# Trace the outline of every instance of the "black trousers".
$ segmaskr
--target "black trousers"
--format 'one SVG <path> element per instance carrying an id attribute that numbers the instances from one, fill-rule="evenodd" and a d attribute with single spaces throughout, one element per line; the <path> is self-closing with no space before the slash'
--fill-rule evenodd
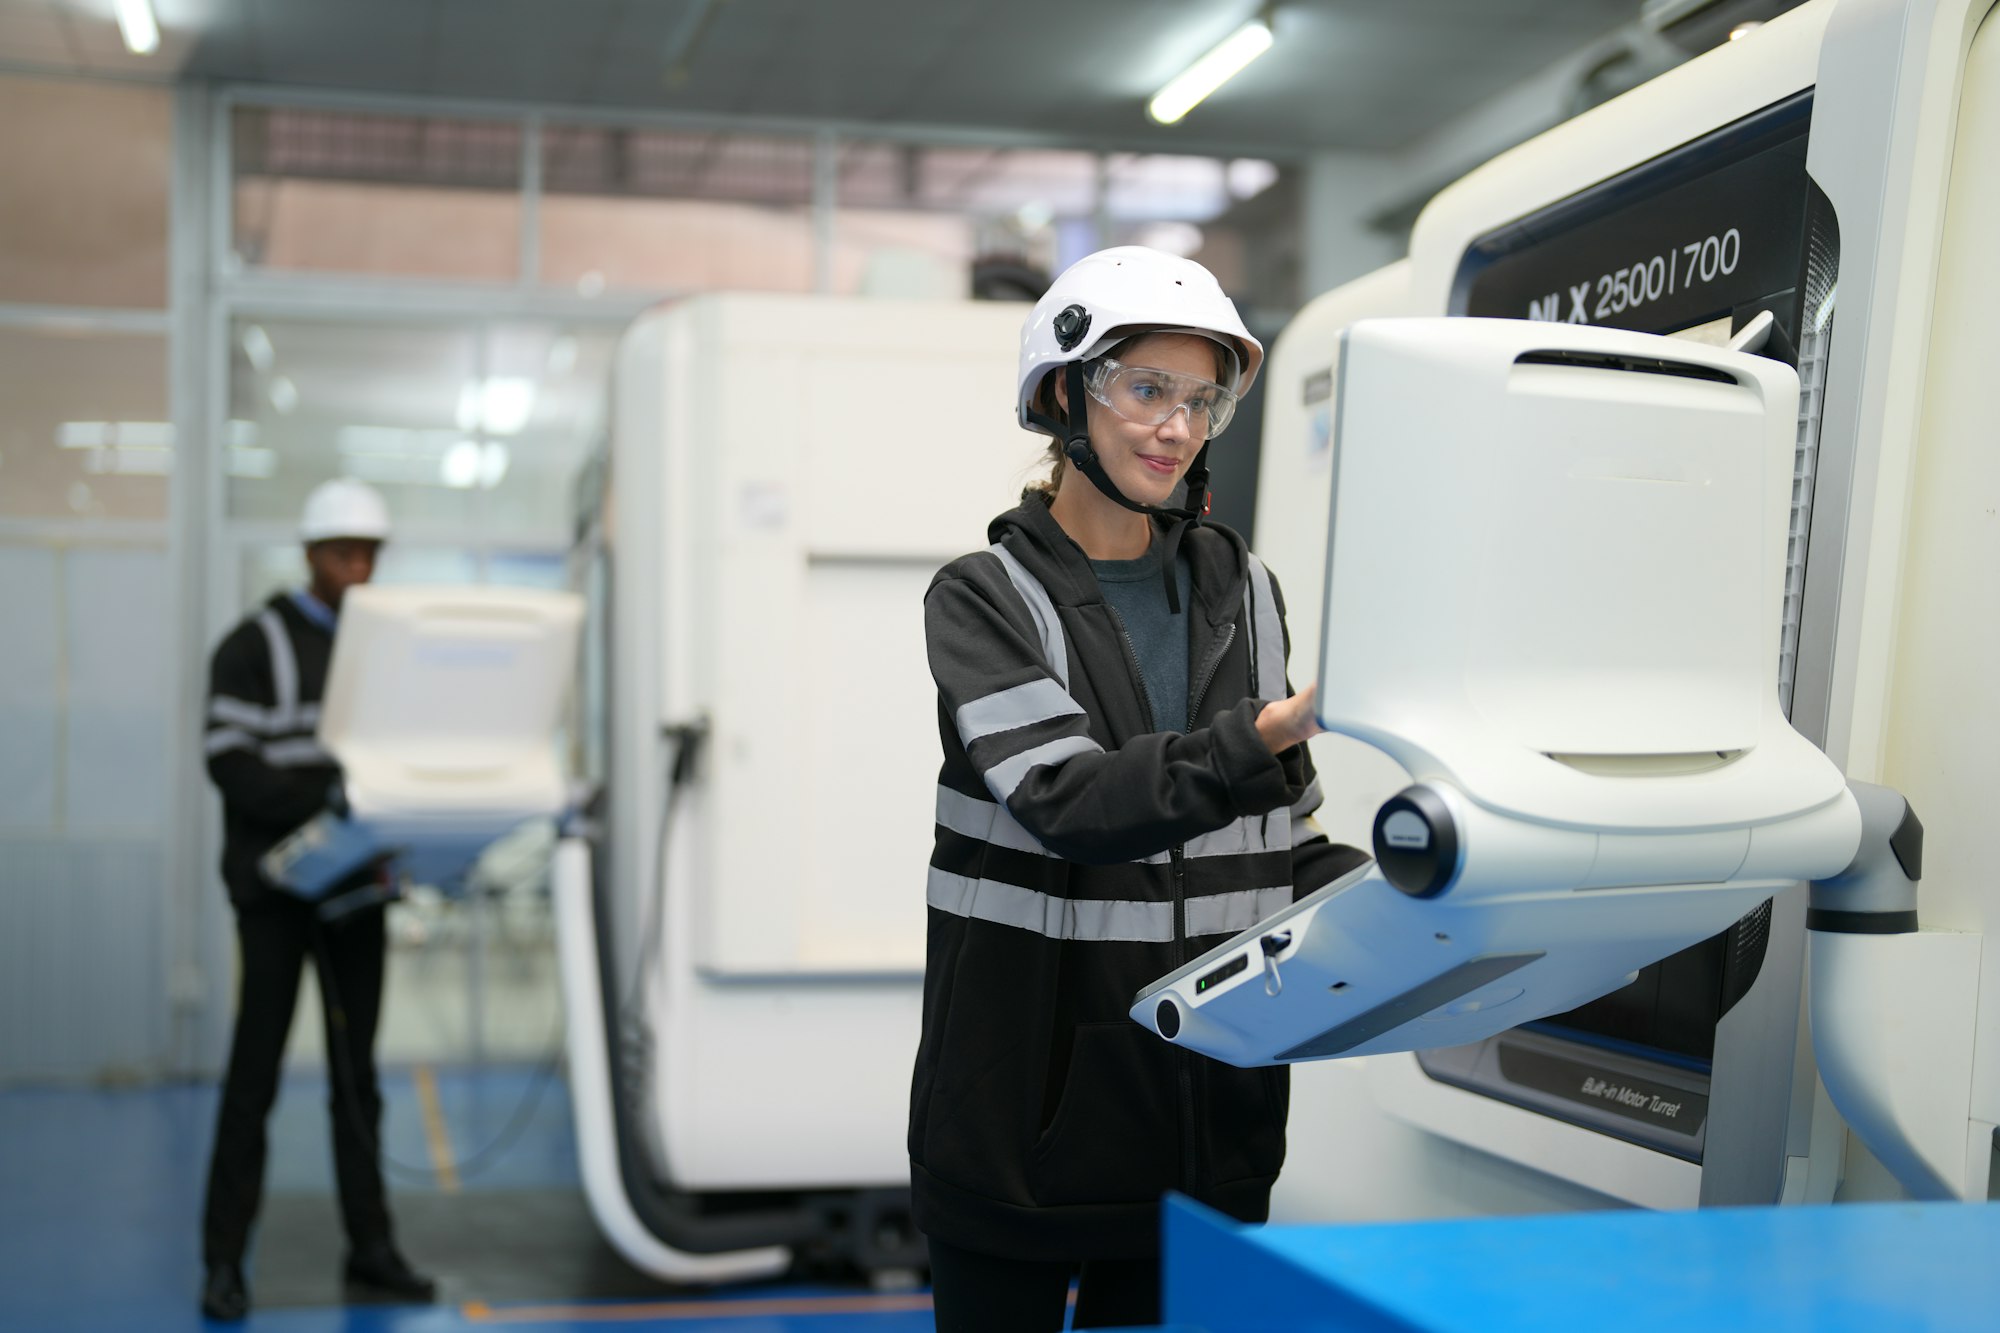
<path id="1" fill-rule="evenodd" d="M 1070 1278 L 1079 1277 L 1074 1328 L 1149 1326 L 1161 1322 L 1161 1267 L 1158 1258 L 1135 1260 L 1089 1260 L 1078 1263 L 1011 1260 L 968 1251 L 931 1239 L 929 1243 L 936 1333 L 1051 1333 L 1063 1329 Z"/>
<path id="2" fill-rule="evenodd" d="M 310 904 L 273 892 L 236 909 L 241 962 L 239 999 L 232 1045 L 219 1108 L 203 1220 L 204 1263 L 241 1263 L 260 1203 L 267 1152 L 266 1122 L 277 1093 L 283 1057 L 307 957 L 315 958 L 325 1016 L 333 1155 L 343 1224 L 351 1248 L 389 1242 L 391 1233 L 379 1156 L 381 1105 L 373 1052 L 383 986 L 385 955 L 384 911 L 377 906 L 322 925 Z"/>

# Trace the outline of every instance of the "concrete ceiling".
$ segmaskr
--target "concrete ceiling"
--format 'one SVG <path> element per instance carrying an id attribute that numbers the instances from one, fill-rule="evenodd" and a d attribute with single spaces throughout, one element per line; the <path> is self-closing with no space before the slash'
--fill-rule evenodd
<path id="1" fill-rule="evenodd" d="M 320 89 L 873 125 L 920 126 L 1156 151 L 1292 154 L 1321 149 L 1396 149 L 1638 17 L 1639 0 L 1284 0 L 1275 8 L 1275 48 L 1175 128 L 1152 125 L 1142 108 L 1149 94 L 1258 9 L 1251 0 L 156 0 L 162 48 L 147 58 L 125 51 L 112 18 L 112 0 L 0 0 L 0 68 L 166 80 L 187 77 Z"/>

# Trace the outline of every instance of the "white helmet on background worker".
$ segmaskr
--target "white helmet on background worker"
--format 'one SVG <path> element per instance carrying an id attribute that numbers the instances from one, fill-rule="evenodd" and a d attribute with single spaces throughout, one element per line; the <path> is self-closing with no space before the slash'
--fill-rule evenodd
<path id="1" fill-rule="evenodd" d="M 340 538 L 386 541 L 390 534 L 389 512 L 383 497 L 374 488 L 359 480 L 344 477 L 321 483 L 308 497 L 301 517 L 300 538 L 305 544 Z"/>

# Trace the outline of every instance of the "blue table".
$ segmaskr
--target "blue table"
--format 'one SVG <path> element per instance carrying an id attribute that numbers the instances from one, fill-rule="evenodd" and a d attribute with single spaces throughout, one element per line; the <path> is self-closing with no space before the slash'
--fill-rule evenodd
<path id="1" fill-rule="evenodd" d="M 1899 1333 L 1909 1330 L 2000 1330 L 2000 1206 L 1973 1204 L 1893 1204 L 1717 1209 L 1678 1213 L 1614 1212 L 1460 1221 L 1356 1225 L 1249 1227 L 1178 1197 L 1165 1206 L 1165 1323 L 1205 1333 L 1539 1333 L 1575 1329 L 1598 1333 L 1721 1333 L 1725 1330 Z"/>

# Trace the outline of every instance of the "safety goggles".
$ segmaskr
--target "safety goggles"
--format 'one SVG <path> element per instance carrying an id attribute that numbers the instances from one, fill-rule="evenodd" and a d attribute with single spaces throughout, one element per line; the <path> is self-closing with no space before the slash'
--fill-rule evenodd
<path id="1" fill-rule="evenodd" d="M 1097 359 L 1086 369 L 1085 384 L 1092 397 L 1122 417 L 1137 424 L 1157 427 L 1169 420 L 1176 411 L 1186 411 L 1190 434 L 1199 439 L 1212 439 L 1220 435 L 1233 417 L 1238 401 L 1236 394 L 1209 380 L 1145 367 L 1129 366 L 1107 357 Z"/>

